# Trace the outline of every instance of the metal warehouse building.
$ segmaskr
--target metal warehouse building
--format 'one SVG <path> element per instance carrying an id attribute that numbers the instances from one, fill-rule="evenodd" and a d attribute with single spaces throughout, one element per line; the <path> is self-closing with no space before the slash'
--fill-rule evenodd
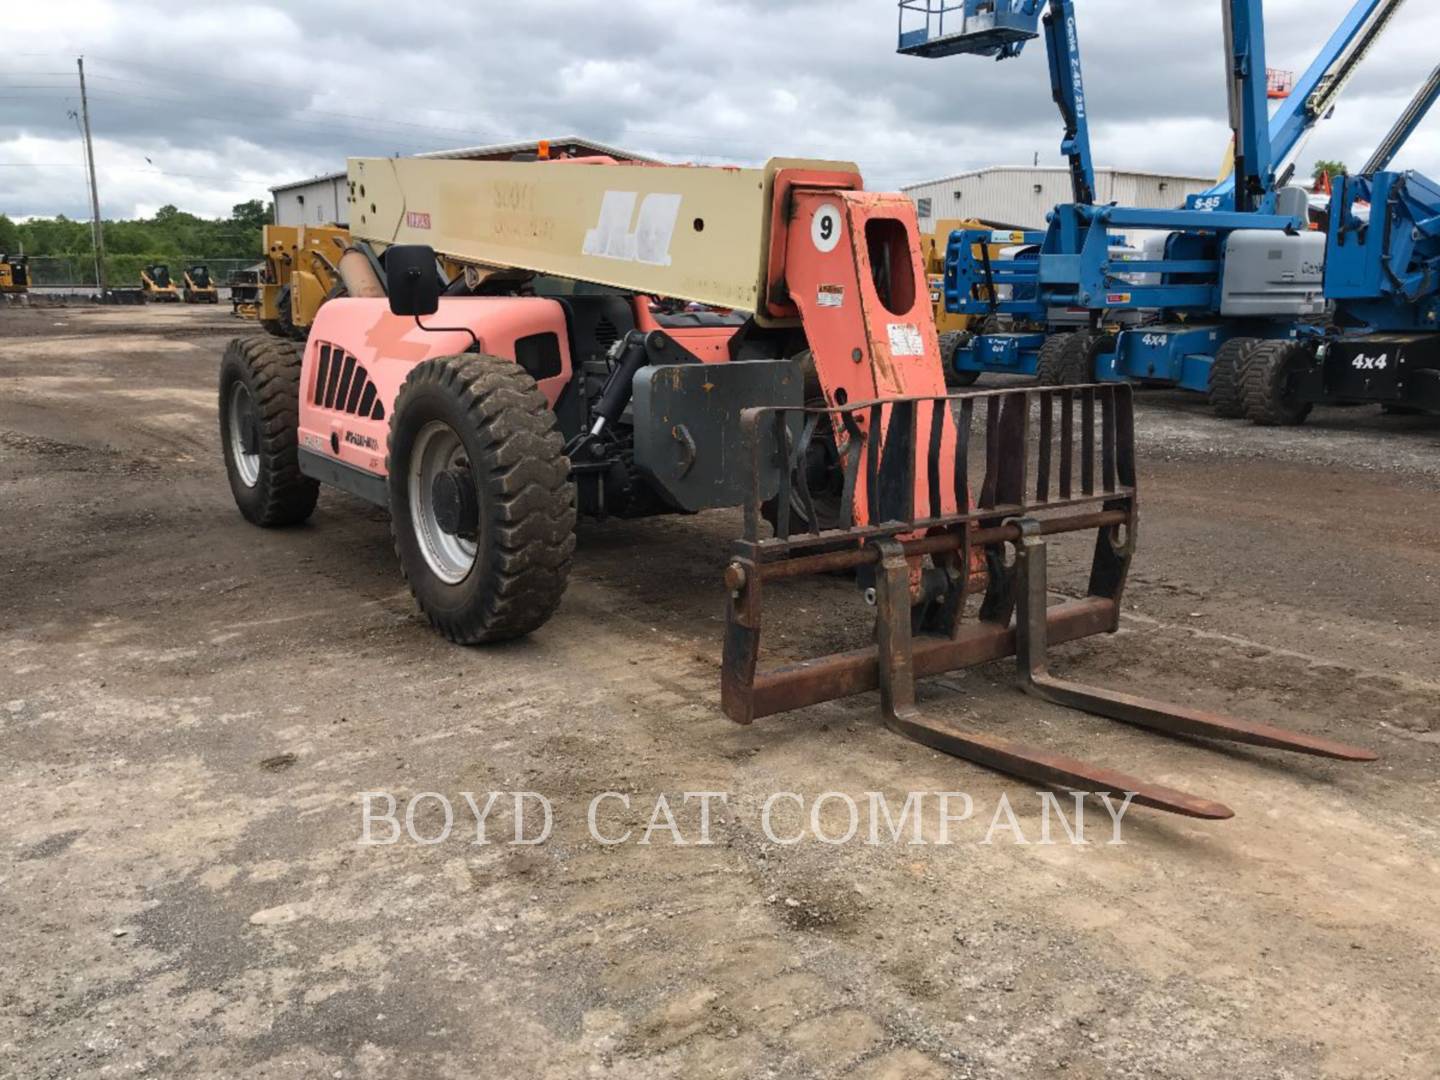
<path id="1" fill-rule="evenodd" d="M 902 190 L 916 202 L 922 234 L 931 232 L 939 219 L 973 219 L 1000 225 L 1039 229 L 1044 228 L 1047 214 L 1058 204 L 1073 201 L 1069 170 L 1062 167 L 1001 167 L 983 169 L 906 187 Z M 1096 170 L 1097 202 L 1145 208 L 1172 208 L 1182 205 L 1188 195 L 1206 190 L 1215 184 L 1215 178 L 1136 172 L 1106 168 Z"/>
<path id="2" fill-rule="evenodd" d="M 289 226 L 338 224 L 348 226 L 347 173 L 341 171 L 271 188 L 276 224 Z M 527 141 L 431 152 L 416 156 L 428 158 L 505 161 L 518 155 L 538 152 L 538 141 Z M 624 161 L 652 162 L 656 160 L 635 153 L 577 137 L 549 140 L 551 157 L 605 155 Z"/>

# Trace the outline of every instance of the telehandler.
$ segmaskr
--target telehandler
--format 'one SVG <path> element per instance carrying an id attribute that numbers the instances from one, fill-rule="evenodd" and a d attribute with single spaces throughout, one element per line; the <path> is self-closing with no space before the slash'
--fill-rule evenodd
<path id="1" fill-rule="evenodd" d="M 243 516 L 262 527 L 304 522 L 326 483 L 388 509 L 400 566 L 420 609 L 441 634 L 461 644 L 501 641 L 538 631 L 558 610 L 572 563 L 577 515 L 624 517 L 742 507 L 743 533 L 723 574 L 729 602 L 721 680 L 723 711 L 738 723 L 879 688 L 885 723 L 919 742 L 1042 785 L 1133 794 L 1135 803 L 1202 819 L 1232 816 L 1220 803 L 925 716 L 916 708 L 916 678 L 1015 655 L 1022 689 L 1052 701 L 1165 732 L 1205 736 L 1361 762 L 1374 755 L 1324 739 L 1065 681 L 1047 672 L 1047 645 L 1115 631 L 1136 535 L 1137 499 L 1131 388 L 1117 384 L 947 394 L 913 204 L 902 195 L 866 192 L 852 163 L 774 159 L 760 169 L 626 165 L 603 159 L 515 163 L 383 158 L 349 162 L 351 245 L 336 265 L 347 294 L 320 309 L 303 348 L 265 336 L 235 339 L 221 360 L 218 419 L 230 485 Z M 850 570 L 874 613 L 874 645 L 776 668 L 760 667 L 764 596 L 785 579 Z M 1047 584 L 1047 538 L 1076 532 L 1095 537 L 1086 596 L 1051 606 Z M 441 262 L 464 270 L 442 280 Z"/>

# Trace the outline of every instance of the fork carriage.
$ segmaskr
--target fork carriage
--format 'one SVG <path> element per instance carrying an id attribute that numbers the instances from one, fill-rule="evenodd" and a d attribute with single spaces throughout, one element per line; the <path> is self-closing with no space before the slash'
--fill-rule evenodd
<path id="1" fill-rule="evenodd" d="M 1352 761 L 1373 760 L 1370 752 L 1316 737 L 1057 679 L 1047 671 L 1047 646 L 1118 630 L 1122 596 L 1135 543 L 1137 518 L 1133 407 L 1129 386 L 1110 384 L 963 393 L 821 408 L 746 409 L 742 421 L 751 451 L 753 494 L 744 508 L 744 533 L 724 574 L 729 595 L 722 675 L 722 707 L 738 723 L 878 689 L 886 726 L 934 748 L 1040 784 L 1079 790 L 1133 792 L 1135 803 L 1192 817 L 1229 818 L 1229 807 L 1107 769 L 961 728 L 916 709 L 915 679 L 1015 656 L 1022 690 L 1045 700 L 1167 733 L 1203 736 Z M 875 645 L 762 670 L 759 661 L 766 584 L 845 569 L 855 571 L 875 612 Z M 1046 537 L 1085 532 L 1096 534 L 1085 597 L 1049 604 Z M 833 432 L 843 484 L 837 521 L 822 529 L 806 463 L 816 440 Z M 762 537 L 766 484 L 779 465 L 780 491 L 773 504 L 774 537 Z M 943 446 L 952 446 L 953 470 L 941 468 Z M 964 619 L 972 597 L 979 598 L 976 619 Z M 953 492 L 942 491 L 942 474 L 953 474 Z"/>

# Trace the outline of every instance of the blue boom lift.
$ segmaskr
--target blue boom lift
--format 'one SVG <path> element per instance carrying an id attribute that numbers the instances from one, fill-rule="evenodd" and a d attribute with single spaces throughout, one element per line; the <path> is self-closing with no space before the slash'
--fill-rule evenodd
<path id="1" fill-rule="evenodd" d="M 1237 188 L 1233 178 L 1179 211 L 1099 206 L 1080 200 L 1055 208 L 1040 252 L 997 262 L 975 255 L 982 233 L 956 233 L 951 239 L 947 269 L 946 305 L 960 313 L 1005 315 L 1041 329 L 1054 324 L 1057 311 L 1081 309 L 1090 327 L 1075 334 L 988 334 L 956 352 L 956 371 L 1030 373 L 1047 383 L 1126 379 L 1206 391 L 1221 415 L 1241 414 L 1239 374 L 1249 349 L 1263 339 L 1299 339 L 1308 321 L 1323 315 L 1323 237 L 1307 232 L 1307 197 L 1299 190 L 1280 191 L 1275 169 L 1320 118 L 1402 0 L 1359 0 L 1273 121 L 1268 112 L 1262 0 L 1227 0 L 1225 24 Z M 1043 0 L 904 1 L 900 51 L 918 55 L 1016 55 L 1037 33 Z M 1046 21 L 1053 91 L 1067 120 L 1067 147 L 1086 132 L 1069 124 L 1068 114 L 1085 114 L 1070 0 L 1049 0 Z M 1149 235 L 1142 259 L 1116 248 L 1112 229 Z M 906 31 L 905 19 L 924 11 L 924 25 Z M 1119 333 L 1100 333 L 1102 322 L 1122 324 Z"/>
<path id="2" fill-rule="evenodd" d="M 1380 172 L 1368 175 L 1340 178 L 1333 190 L 1326 250 L 1325 295 L 1334 305 L 1332 322 L 1322 335 L 1298 339 L 1255 342 L 1241 373 L 1244 414 L 1262 426 L 1301 424 L 1315 404 L 1380 404 L 1392 412 L 1440 411 L 1440 185 L 1414 172 Z"/>

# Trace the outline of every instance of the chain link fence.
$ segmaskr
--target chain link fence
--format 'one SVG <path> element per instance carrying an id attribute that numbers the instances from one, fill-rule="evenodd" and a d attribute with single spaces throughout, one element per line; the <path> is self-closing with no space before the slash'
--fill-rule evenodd
<path id="1" fill-rule="evenodd" d="M 108 282 L 112 288 L 139 287 L 141 268 L 156 262 L 164 263 L 169 266 L 172 277 L 177 283 L 182 282 L 184 268 L 201 263 L 208 267 L 212 280 L 221 287 L 227 284 L 233 271 L 254 266 L 259 259 L 208 259 L 196 256 L 175 257 L 135 255 L 107 256 L 106 263 Z M 37 287 L 80 289 L 96 289 L 97 285 L 94 258 L 86 256 L 33 256 L 28 259 L 31 285 Z"/>

